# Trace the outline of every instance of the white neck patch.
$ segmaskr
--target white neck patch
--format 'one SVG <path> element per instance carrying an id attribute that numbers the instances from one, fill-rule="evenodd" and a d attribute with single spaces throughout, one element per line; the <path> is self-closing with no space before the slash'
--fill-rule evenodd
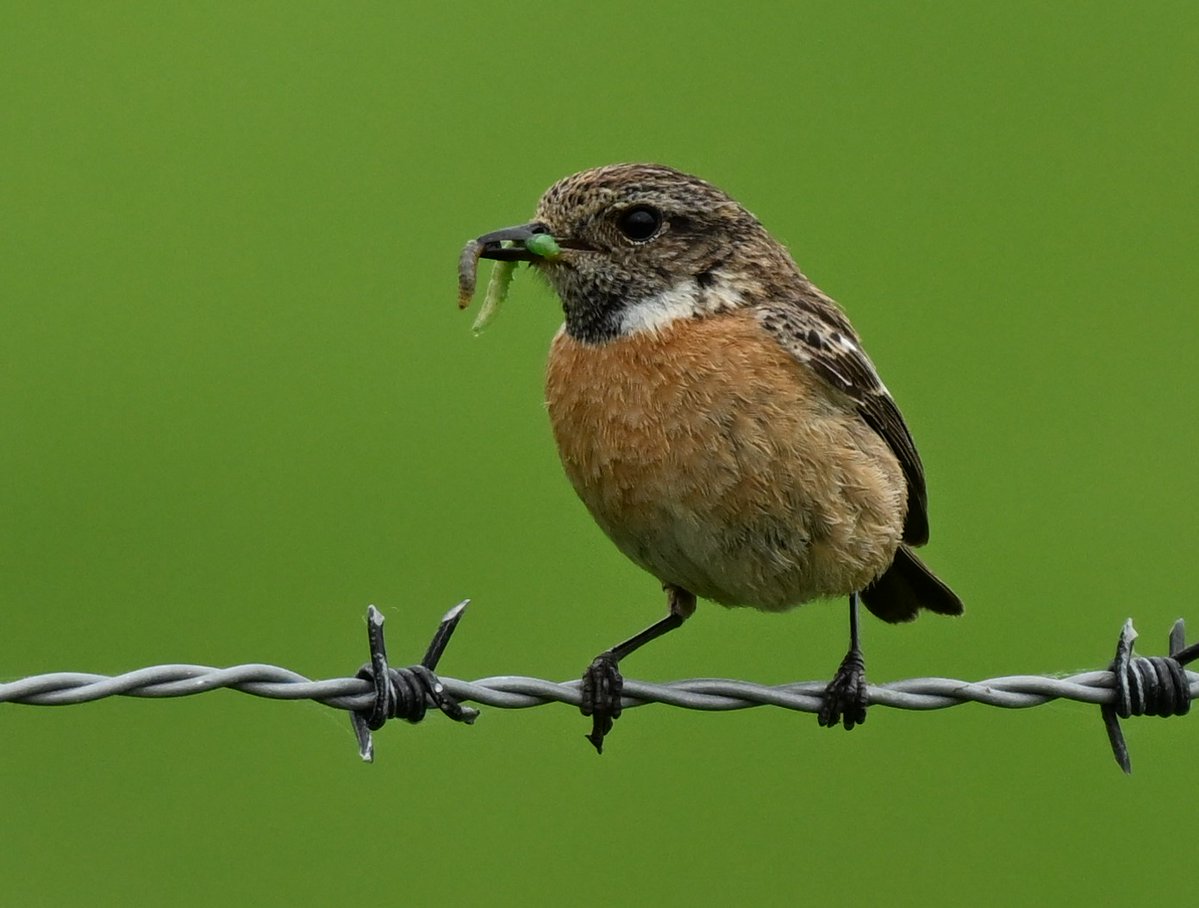
<path id="1" fill-rule="evenodd" d="M 677 320 L 739 307 L 742 300 L 742 294 L 723 280 L 702 290 L 694 280 L 687 280 L 670 289 L 627 306 L 622 310 L 620 324 L 622 335 L 650 332 L 658 332 Z"/>

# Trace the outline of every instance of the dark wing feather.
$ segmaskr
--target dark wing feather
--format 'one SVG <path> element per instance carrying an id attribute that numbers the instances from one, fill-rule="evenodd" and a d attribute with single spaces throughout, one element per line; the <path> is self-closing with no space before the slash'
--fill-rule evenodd
<path id="1" fill-rule="evenodd" d="M 833 301 L 808 284 L 802 293 L 794 293 L 787 302 L 774 301 L 758 308 L 759 319 L 764 328 L 800 362 L 805 364 L 830 385 L 848 396 L 863 419 L 885 440 L 898 459 L 907 484 L 908 504 L 903 537 L 906 543 L 918 546 L 928 541 L 927 496 L 922 464 L 900 411 L 879 376 L 848 320 Z"/>

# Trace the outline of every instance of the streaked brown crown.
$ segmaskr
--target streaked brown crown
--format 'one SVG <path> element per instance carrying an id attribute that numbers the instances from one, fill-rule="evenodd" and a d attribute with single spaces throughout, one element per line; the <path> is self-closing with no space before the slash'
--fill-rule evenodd
<path id="1" fill-rule="evenodd" d="M 695 315 L 731 307 L 748 290 L 802 278 L 785 250 L 773 240 L 754 216 L 720 189 L 705 181 L 660 164 L 615 164 L 576 173 L 552 185 L 539 202 L 536 216 L 567 252 L 555 260 L 536 263 L 562 299 L 567 329 L 576 339 L 598 344 L 623 334 L 622 315 L 629 307 L 673 291 L 676 305 L 694 305 Z M 732 282 L 738 286 L 735 293 L 727 289 Z"/>

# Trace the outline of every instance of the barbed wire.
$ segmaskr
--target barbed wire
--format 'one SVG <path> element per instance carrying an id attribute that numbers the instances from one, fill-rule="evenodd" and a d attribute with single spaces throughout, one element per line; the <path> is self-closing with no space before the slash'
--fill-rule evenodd
<path id="1" fill-rule="evenodd" d="M 382 616 L 372 605 L 367 611 L 371 659 L 354 677 L 316 680 L 276 665 L 253 663 L 223 668 L 193 664 L 162 664 L 114 675 L 74 672 L 44 673 L 0 684 L 0 703 L 42 706 L 76 705 L 109 697 L 172 698 L 225 689 L 277 700 L 309 700 L 350 712 L 363 759 L 373 760 L 372 732 L 394 717 L 418 723 L 432 705 L 456 721 L 472 724 L 479 711 L 460 705 L 464 701 L 502 709 L 527 709 L 553 703 L 580 705 L 580 680 L 560 682 L 510 674 L 469 681 L 435 675 L 434 670 L 469 601 L 464 601 L 446 613 L 421 663 L 403 669 L 388 666 Z M 1170 633 L 1170 656 L 1143 657 L 1132 654 L 1137 634 L 1130 618 L 1121 630 L 1115 659 L 1109 668 L 1060 677 L 1049 675 L 1011 675 L 972 682 L 932 676 L 867 686 L 869 705 L 907 710 L 934 710 L 974 703 L 1008 709 L 1027 709 L 1062 699 L 1100 706 L 1115 757 L 1126 773 L 1132 771 L 1118 719 L 1139 715 L 1184 715 L 1199 692 L 1199 673 L 1187 671 L 1184 665 L 1199 657 L 1199 644 L 1185 647 L 1185 626 L 1180 619 Z M 821 680 L 770 685 L 725 678 L 696 678 L 663 683 L 624 680 L 622 708 L 633 708 L 653 703 L 692 710 L 723 711 L 770 706 L 801 712 L 818 713 L 827 684 Z"/>

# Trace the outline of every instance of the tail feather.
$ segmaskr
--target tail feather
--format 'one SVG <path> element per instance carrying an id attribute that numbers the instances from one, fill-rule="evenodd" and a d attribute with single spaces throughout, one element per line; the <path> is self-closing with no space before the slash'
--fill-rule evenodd
<path id="1" fill-rule="evenodd" d="M 893 623 L 909 621 L 915 618 L 920 608 L 947 615 L 960 615 L 963 611 L 962 602 L 953 591 L 930 571 L 907 545 L 901 545 L 891 566 L 861 593 L 862 600 L 871 613 L 885 621 Z"/>

